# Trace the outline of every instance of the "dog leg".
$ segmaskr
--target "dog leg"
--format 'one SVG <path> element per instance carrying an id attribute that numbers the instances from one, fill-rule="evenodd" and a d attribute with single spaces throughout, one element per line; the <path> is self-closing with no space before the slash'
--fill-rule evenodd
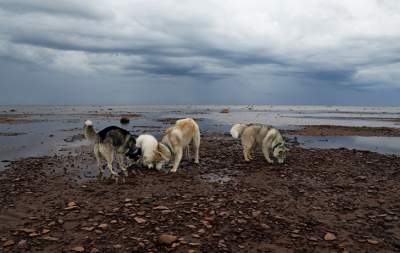
<path id="1" fill-rule="evenodd" d="M 176 151 L 176 152 L 174 160 L 173 169 L 172 167 L 171 172 L 175 173 L 176 172 L 182 158 L 183 152 L 182 148 L 178 148 Z"/>
<path id="2" fill-rule="evenodd" d="M 195 155 L 194 153 L 195 157 L 194 163 L 198 164 L 199 162 L 199 155 L 200 139 L 200 132 L 198 128 L 194 136 L 192 142 L 194 147 Z"/>
<path id="3" fill-rule="evenodd" d="M 95 145 L 94 149 L 94 153 L 97 161 L 99 173 L 97 177 L 100 179 L 104 178 L 103 177 L 103 172 L 104 168 L 103 170 L 102 156 L 99 150 L 98 145 Z"/>
<path id="4" fill-rule="evenodd" d="M 250 153 L 255 141 L 255 138 L 252 136 L 247 136 L 247 137 L 243 135 L 242 138 L 243 153 L 245 161 L 250 161 Z"/>
<path id="5" fill-rule="evenodd" d="M 126 166 L 125 161 L 124 155 L 120 155 L 119 153 L 118 158 L 118 162 L 119 166 L 121 169 L 125 177 L 128 177 L 128 171 Z"/>
<path id="6" fill-rule="evenodd" d="M 262 151 L 264 155 L 264 156 L 268 163 L 272 164 L 274 163 L 273 159 L 272 161 L 269 155 L 270 151 L 271 144 L 272 146 L 272 141 L 269 139 L 267 138 L 263 140 L 262 145 Z"/>
<path id="7" fill-rule="evenodd" d="M 191 160 L 190 149 L 190 145 L 191 144 L 187 145 L 186 149 L 185 147 L 186 158 L 189 162 Z"/>

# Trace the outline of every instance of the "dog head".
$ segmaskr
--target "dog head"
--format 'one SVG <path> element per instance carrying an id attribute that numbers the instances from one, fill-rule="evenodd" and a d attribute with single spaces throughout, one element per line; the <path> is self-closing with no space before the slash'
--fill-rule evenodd
<path id="1" fill-rule="evenodd" d="M 289 150 L 284 144 L 285 143 L 281 143 L 279 144 L 273 148 L 273 155 L 278 161 L 278 163 L 282 164 L 286 158 L 286 155 Z"/>
<path id="2" fill-rule="evenodd" d="M 127 156 L 131 159 L 135 161 L 137 161 L 140 157 L 142 155 L 142 151 L 141 148 L 135 148 L 135 147 L 133 148 L 131 147 L 126 154 L 126 156 Z"/>
<path id="3" fill-rule="evenodd" d="M 165 163 L 166 164 L 169 163 L 172 157 L 172 153 L 170 149 L 167 145 L 168 144 L 158 143 L 157 150 L 155 151 L 155 155 L 154 159 L 156 163 L 156 167 L 157 169 L 161 169 Z"/>

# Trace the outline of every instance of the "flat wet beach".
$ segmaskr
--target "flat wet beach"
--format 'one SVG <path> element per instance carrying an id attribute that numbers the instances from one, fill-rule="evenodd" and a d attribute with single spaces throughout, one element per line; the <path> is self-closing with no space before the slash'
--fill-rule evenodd
<path id="1" fill-rule="evenodd" d="M 6 252 L 283 252 L 395 252 L 400 250 L 400 233 L 398 226 L 400 211 L 398 196 L 400 189 L 400 160 L 398 156 L 398 117 L 400 110 L 394 108 L 268 107 L 231 106 L 229 113 L 220 113 L 222 106 L 179 106 L 173 107 L 139 106 L 135 107 L 79 107 L 1 108 L 4 114 L 22 114 L 25 122 L 0 123 L 0 132 L 25 134 L 0 136 L 0 158 L 5 161 L 0 176 L 0 234 L 2 250 Z M 111 180 L 97 180 L 97 167 L 91 145 L 81 137 L 84 119 L 92 119 L 96 131 L 113 124 L 137 134 L 150 133 L 160 138 L 164 130 L 172 125 L 176 118 L 192 117 L 197 119 L 202 133 L 200 149 L 200 164 L 196 165 L 184 158 L 176 174 L 147 169 L 137 164 L 132 164 L 127 182 L 118 184 Z M 244 162 L 240 141 L 232 138 L 228 133 L 232 123 L 255 122 L 271 124 L 281 129 L 290 149 L 288 157 L 284 164 L 268 164 L 258 149 L 252 162 Z M 123 125 L 119 122 L 121 115 L 133 115 L 129 124 Z M 314 116 L 307 126 L 307 116 Z M 333 115 L 332 119 L 326 119 L 327 115 Z"/>

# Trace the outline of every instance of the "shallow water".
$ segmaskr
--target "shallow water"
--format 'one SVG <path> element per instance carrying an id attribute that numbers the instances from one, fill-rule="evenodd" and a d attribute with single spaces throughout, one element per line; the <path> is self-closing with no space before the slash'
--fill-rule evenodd
<path id="1" fill-rule="evenodd" d="M 87 144 L 86 141 L 76 140 L 72 142 L 67 141 L 73 136 L 82 134 L 83 121 L 90 118 L 94 123 L 95 128 L 99 130 L 110 125 L 120 126 L 136 134 L 147 133 L 160 137 L 164 129 L 171 125 L 158 121 L 163 118 L 175 118 L 192 117 L 197 119 L 202 132 L 228 132 L 232 124 L 241 122 L 245 123 L 254 122 L 270 124 L 282 129 L 293 129 L 303 125 L 318 125 L 373 126 L 400 127 L 398 119 L 400 115 L 400 107 L 341 107 L 319 106 L 236 106 L 193 105 L 183 106 L 142 106 L 0 106 L 0 115 L 4 117 L 9 116 L 26 116 L 23 118 L 31 121 L 21 123 L 0 123 L 0 133 L 26 133 L 18 136 L 0 136 L 0 161 L 13 160 L 24 157 L 48 155 L 66 151 L 70 147 Z M 356 148 L 360 147 L 379 152 L 383 150 L 392 150 L 393 154 L 398 151 L 393 144 L 399 140 L 388 137 L 387 142 L 380 139 L 368 139 L 370 144 L 360 144 L 364 139 L 348 137 L 353 141 L 341 141 L 340 144 L 332 138 L 329 144 L 334 146 L 322 145 L 318 139 L 304 140 L 309 143 L 306 147 L 311 147 L 311 142 L 320 147 L 337 147 L 342 146 L 350 148 Z M 119 120 L 119 114 L 140 114 L 141 117 L 132 119 L 129 125 L 120 125 Z M 226 107 L 230 107 L 230 112 L 225 114 L 219 112 Z M 5 166 L 8 162 L 0 162 L 0 171 Z M 373 143 L 377 143 L 377 149 Z"/>
<path id="2" fill-rule="evenodd" d="M 303 148 L 331 149 L 344 148 L 351 149 L 364 150 L 386 154 L 390 155 L 391 154 L 400 155 L 400 137 L 372 137 L 350 136 L 322 136 L 324 137 L 316 136 L 296 136 L 297 140 Z"/>

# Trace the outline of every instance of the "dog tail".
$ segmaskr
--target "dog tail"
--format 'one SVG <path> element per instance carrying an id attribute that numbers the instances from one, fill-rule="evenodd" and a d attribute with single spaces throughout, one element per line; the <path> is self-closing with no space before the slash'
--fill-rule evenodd
<path id="1" fill-rule="evenodd" d="M 230 133 L 231 134 L 234 139 L 235 137 L 235 139 L 240 137 L 242 133 L 247 126 L 248 125 L 242 124 L 236 124 L 231 128 Z"/>
<path id="2" fill-rule="evenodd" d="M 86 120 L 84 126 L 84 134 L 85 138 L 91 141 L 95 141 L 97 137 L 97 134 L 93 126 L 93 125 L 92 121 L 88 120 Z"/>

